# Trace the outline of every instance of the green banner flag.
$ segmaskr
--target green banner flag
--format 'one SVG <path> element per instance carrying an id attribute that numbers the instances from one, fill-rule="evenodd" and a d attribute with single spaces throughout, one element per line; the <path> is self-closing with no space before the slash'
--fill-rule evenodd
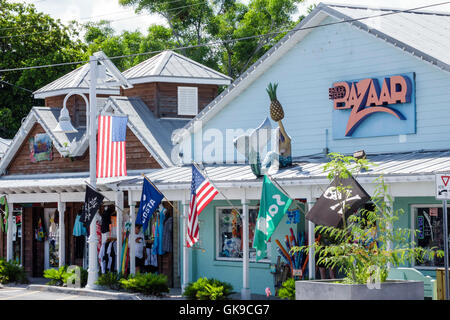
<path id="1" fill-rule="evenodd" d="M 256 226 L 254 237 L 253 246 L 256 250 L 256 262 L 267 256 L 267 242 L 291 205 L 292 200 L 274 185 L 269 178 L 265 174 L 263 182 L 262 193 Z"/>

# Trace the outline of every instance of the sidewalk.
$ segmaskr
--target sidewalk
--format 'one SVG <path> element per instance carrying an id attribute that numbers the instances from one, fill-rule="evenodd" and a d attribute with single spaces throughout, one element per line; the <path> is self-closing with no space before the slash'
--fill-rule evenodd
<path id="1" fill-rule="evenodd" d="M 57 292 L 66 294 L 83 295 L 115 300 L 182 300 L 186 299 L 181 295 L 181 289 L 171 288 L 169 293 L 161 297 L 153 296 L 147 296 L 140 294 L 136 294 L 105 289 L 72 288 L 48 285 L 46 283 L 50 280 L 43 278 L 29 278 L 30 282 L 29 284 L 20 284 L 14 283 L 3 285 L 3 288 L 16 287 L 24 288 L 28 290 L 39 291 Z"/>
<path id="2" fill-rule="evenodd" d="M 3 285 L 4 288 L 11 287 L 20 287 L 29 290 L 39 291 L 58 292 L 66 294 L 84 295 L 114 300 L 188 300 L 182 296 L 181 288 L 170 288 L 170 292 L 161 297 L 153 296 L 148 296 L 141 294 L 136 294 L 111 290 L 105 289 L 100 289 L 74 288 L 46 285 L 49 280 L 44 278 L 29 278 L 30 282 L 29 284 L 13 284 Z M 252 300 L 267 300 L 269 299 L 264 295 L 252 294 Z M 232 300 L 240 300 L 240 293 L 234 293 L 231 297 Z M 277 300 L 280 298 L 271 296 L 269 300 Z"/>

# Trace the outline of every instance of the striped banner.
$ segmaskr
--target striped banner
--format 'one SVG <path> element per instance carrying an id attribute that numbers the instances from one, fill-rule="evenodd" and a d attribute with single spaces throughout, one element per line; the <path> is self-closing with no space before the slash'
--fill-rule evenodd
<path id="1" fill-rule="evenodd" d="M 99 115 L 98 120 L 97 156 L 97 178 L 115 177 L 127 175 L 126 164 L 126 139 L 127 117 L 121 116 L 109 116 Z"/>

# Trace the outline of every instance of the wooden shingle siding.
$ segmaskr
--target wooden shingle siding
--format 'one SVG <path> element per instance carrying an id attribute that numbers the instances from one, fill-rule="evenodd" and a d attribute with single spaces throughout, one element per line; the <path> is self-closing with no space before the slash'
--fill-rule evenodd
<path id="1" fill-rule="evenodd" d="M 86 154 L 81 157 L 74 159 L 73 161 L 69 158 L 63 158 L 53 145 L 52 152 L 53 159 L 50 161 L 43 161 L 32 163 L 30 158 L 29 139 L 40 133 L 45 133 L 45 131 L 39 124 L 35 124 L 33 128 L 29 133 L 12 160 L 7 170 L 7 174 L 39 174 L 52 173 L 75 172 L 85 172 L 89 171 L 89 158 Z"/>
<path id="2" fill-rule="evenodd" d="M 35 125 L 24 141 L 11 162 L 7 170 L 7 175 L 20 174 L 36 174 L 55 173 L 78 172 L 89 172 L 89 159 L 88 150 L 82 157 L 77 157 L 72 160 L 61 156 L 54 146 L 52 147 L 53 157 L 52 161 L 43 161 L 32 163 L 30 159 L 29 139 L 39 133 L 45 133 L 45 130 L 38 124 Z M 160 166 L 129 128 L 127 128 L 126 144 L 127 162 L 127 170 L 155 168 L 160 168 Z"/>
<path id="3" fill-rule="evenodd" d="M 69 112 L 71 118 L 72 124 L 76 127 L 82 126 L 86 126 L 86 108 L 84 100 L 80 95 L 73 95 L 66 101 L 66 106 Z M 55 107 L 62 108 L 64 99 L 66 95 L 59 95 L 45 98 L 45 107 Z M 106 95 L 97 95 L 97 97 L 102 98 L 109 97 Z M 85 94 L 86 97 L 89 101 L 89 94 Z"/>
<path id="4" fill-rule="evenodd" d="M 144 83 L 142 84 L 136 84 L 130 89 L 121 89 L 121 95 L 131 97 L 140 97 L 153 113 L 157 117 L 179 117 L 192 118 L 192 116 L 178 116 L 178 103 L 177 99 L 179 86 L 194 87 L 198 87 L 198 96 L 199 112 L 205 108 L 216 96 L 218 91 L 218 85 L 204 85 L 176 83 Z"/>

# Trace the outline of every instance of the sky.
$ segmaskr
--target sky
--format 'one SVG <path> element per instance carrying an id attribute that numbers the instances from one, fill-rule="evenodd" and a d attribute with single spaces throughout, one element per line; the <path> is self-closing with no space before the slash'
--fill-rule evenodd
<path id="1" fill-rule="evenodd" d="M 76 20 L 81 23 L 92 21 L 97 21 L 103 19 L 108 20 L 112 20 L 111 26 L 119 33 L 125 30 L 130 31 L 138 30 L 145 34 L 148 27 L 152 24 L 161 24 L 166 25 L 164 19 L 157 15 L 151 15 L 147 13 L 136 14 L 133 8 L 120 6 L 118 0 L 14 0 L 10 2 L 18 2 L 33 3 L 39 11 L 47 13 L 54 18 L 66 23 L 71 20 Z M 381 7 L 410 9 L 432 4 L 445 2 L 445 0 L 331 0 L 326 2 L 340 4 L 361 5 L 365 5 L 373 7 Z M 301 14 L 306 14 L 308 7 L 312 4 L 317 4 L 321 2 L 320 0 L 306 0 L 298 6 L 298 12 L 295 17 Z M 430 11 L 443 11 L 450 12 L 450 4 L 438 6 L 426 9 Z M 248 3 L 248 0 L 244 0 L 243 3 Z"/>

